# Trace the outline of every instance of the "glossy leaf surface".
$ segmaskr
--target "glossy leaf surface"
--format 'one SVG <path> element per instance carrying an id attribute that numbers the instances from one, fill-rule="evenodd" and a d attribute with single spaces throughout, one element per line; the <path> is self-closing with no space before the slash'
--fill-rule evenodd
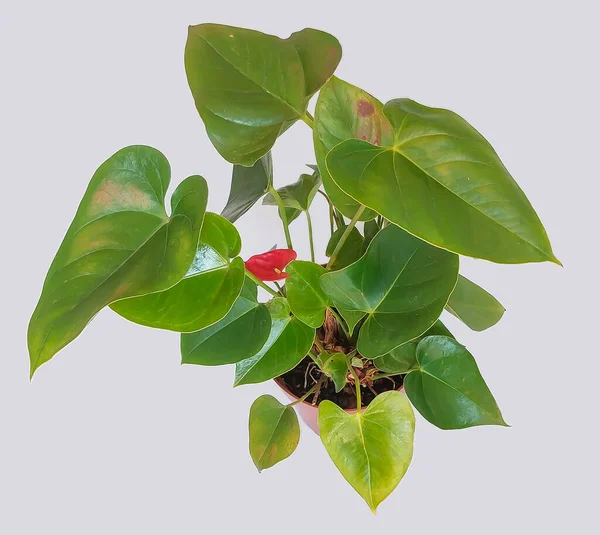
<path id="1" fill-rule="evenodd" d="M 318 422 L 322 441 L 329 455 L 342 475 L 367 503 L 373 512 L 393 491 L 406 472 L 412 459 L 415 422 L 414 413 L 405 395 L 396 391 L 389 391 L 377 396 L 363 412 L 349 414 L 330 401 L 323 401 L 319 406 Z"/>
<path id="2" fill-rule="evenodd" d="M 333 76 L 321 90 L 315 109 L 315 120 L 313 130 L 314 147 L 325 190 L 330 199 L 342 214 L 349 218 L 353 217 L 360 205 L 356 200 L 345 194 L 332 179 L 327 168 L 326 159 L 327 153 L 342 141 L 355 138 L 365 140 L 376 145 L 387 145 L 393 143 L 393 133 L 389 123 L 383 114 L 383 105 L 367 92 Z M 376 214 L 371 210 L 365 210 L 360 219 L 364 221 L 374 218 Z"/>
<path id="3" fill-rule="evenodd" d="M 335 183 L 354 199 L 379 213 L 389 220 L 428 242 L 456 253 L 501 263 L 556 261 L 545 231 L 536 213 L 489 143 L 468 123 L 455 113 L 441 109 L 429 108 L 407 99 L 397 99 L 385 104 L 384 111 L 394 130 L 394 142 L 380 147 L 363 140 L 348 140 L 335 147 L 327 156 L 327 167 Z"/>
<path id="4" fill-rule="evenodd" d="M 482 331 L 491 327 L 497 323 L 503 316 L 505 309 L 500 302 L 485 290 L 465 277 L 459 274 L 457 284 L 446 306 L 447 310 L 474 331 Z"/>
<path id="5" fill-rule="evenodd" d="M 246 167 L 239 165 L 234 165 L 230 193 L 227 203 L 221 214 L 224 217 L 233 223 L 249 210 L 252 206 L 266 194 L 269 187 L 272 183 L 273 177 L 273 170 L 271 154 L 270 152 L 255 162 L 252 167 Z"/>
<path id="6" fill-rule="evenodd" d="M 104 307 L 120 299 L 166 289 L 177 283 L 186 273 L 194 257 L 205 211 L 208 193 L 206 181 L 197 175 L 184 180 L 173 193 L 171 201 L 172 215 L 168 217 L 165 210 L 164 197 L 170 182 L 170 167 L 165 157 L 157 150 L 146 146 L 131 146 L 118 151 L 99 167 L 90 182 L 71 225 L 49 269 L 40 299 L 29 324 L 28 341 L 32 376 L 36 369 L 79 335 L 90 320 Z"/>
<path id="7" fill-rule="evenodd" d="M 204 328 L 223 318 L 229 311 L 241 292 L 245 277 L 244 263 L 240 257 L 229 260 L 240 252 L 241 244 L 240 236 L 234 226 L 223 217 L 212 213 L 207 213 L 204 222 L 196 255 L 185 277 L 175 285 L 164 291 L 119 301 L 111 304 L 111 308 L 120 315 L 131 321 L 147 326 L 181 332 L 193 332 Z"/>
<path id="8" fill-rule="evenodd" d="M 405 376 L 404 385 L 407 395 L 417 410 L 431 423 L 442 429 L 459 429 L 481 425 L 506 425 L 494 398 L 481 375 L 474 358 L 465 347 L 452 338 L 444 336 L 429 336 L 420 341 L 417 347 L 416 355 L 419 368 Z"/>
<path id="9" fill-rule="evenodd" d="M 361 257 L 364 251 L 364 238 L 354 226 L 339 252 L 331 268 L 334 271 L 341 269 L 353 263 Z M 343 226 L 336 230 L 331 236 L 326 248 L 326 256 L 331 257 L 335 249 L 347 227 Z"/>
<path id="10" fill-rule="evenodd" d="M 225 159 L 233 163 L 250 166 L 269 151 L 280 134 L 304 115 L 309 99 L 333 73 L 341 58 L 341 48 L 334 36 L 312 29 L 305 29 L 285 39 L 251 30 L 215 24 L 201 24 L 189 28 L 185 54 L 185 66 L 189 85 L 199 113 L 205 125 L 209 137 L 216 148 Z"/>
<path id="11" fill-rule="evenodd" d="M 282 374 L 293 368 L 305 357 L 312 346 L 315 334 L 315 329 L 309 327 L 291 314 L 287 301 L 283 298 L 275 298 L 267 303 L 271 318 L 271 327 L 269 337 L 263 347 L 253 356 L 236 364 L 235 381 L 235 386 L 266 381 Z"/>
<path id="12" fill-rule="evenodd" d="M 384 355 L 396 347 L 419 336 L 432 326 L 439 317 L 456 283 L 458 272 L 458 257 L 454 254 L 432 246 L 393 225 L 388 225 L 376 235 L 364 256 L 355 263 L 342 270 L 325 274 L 320 279 L 322 288 L 338 309 L 366 313 L 367 317 L 360 330 L 357 347 L 360 353 L 366 357 L 372 358 Z"/>
<path id="13" fill-rule="evenodd" d="M 251 405 L 249 420 L 249 446 L 252 459 L 259 472 L 274 465 L 288 457 L 294 452 L 298 444 L 300 436 L 300 428 L 295 410 L 291 407 L 282 404 L 271 395 L 262 395 Z"/>
<path id="14" fill-rule="evenodd" d="M 303 173 L 297 181 L 289 185 L 282 187 L 277 190 L 285 206 L 292 209 L 304 211 L 308 210 L 319 188 L 321 181 L 319 173 L 317 171 L 311 175 Z M 269 193 L 263 200 L 264 205 L 276 206 L 277 204 L 273 195 Z"/>
<path id="15" fill-rule="evenodd" d="M 247 277 L 242 292 L 227 315 L 216 323 L 199 331 L 181 336 L 181 345 L 182 363 L 202 365 L 219 365 L 235 363 L 253 356 L 263 347 L 268 338 L 271 327 L 271 318 L 267 307 L 257 302 L 257 285 Z"/>
<path id="16" fill-rule="evenodd" d="M 339 392 L 343 389 L 347 382 L 348 367 L 346 360 L 346 355 L 343 353 L 333 353 L 331 354 L 323 354 L 319 355 L 321 363 L 322 363 L 321 368 L 324 373 L 333 380 L 335 387 L 335 391 Z"/>
<path id="17" fill-rule="evenodd" d="M 319 278 L 327 271 L 321 266 L 312 262 L 296 260 L 288 265 L 286 270 L 290 277 L 286 280 L 286 294 L 292 313 L 299 319 L 310 327 L 317 328 L 323 324 L 325 315 L 325 311 L 329 303 L 329 299 L 320 286 Z"/>

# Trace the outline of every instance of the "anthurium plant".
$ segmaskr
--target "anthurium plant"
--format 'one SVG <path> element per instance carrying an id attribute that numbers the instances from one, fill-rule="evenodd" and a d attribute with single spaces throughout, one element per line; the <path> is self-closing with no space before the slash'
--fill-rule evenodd
<path id="1" fill-rule="evenodd" d="M 169 162 L 157 149 L 132 145 L 116 152 L 97 169 L 47 274 L 28 332 L 31 374 L 79 335 L 96 314 L 106 307 L 134 323 L 180 333 L 182 363 L 206 366 L 235 364 L 235 386 L 275 380 L 292 399 L 287 405 L 267 394 L 258 398 L 249 410 L 250 454 L 259 471 L 272 466 L 293 454 L 301 434 L 295 408 L 315 408 L 321 440 L 335 465 L 373 511 L 398 485 L 413 458 L 414 408 L 430 423 L 445 430 L 506 423 L 471 354 L 439 320 L 445 309 L 475 331 L 485 330 L 500 321 L 505 309 L 492 295 L 459 273 L 459 255 L 506 264 L 548 261 L 558 263 L 537 213 L 489 143 L 471 124 L 455 113 L 400 97 L 384 104 L 365 91 L 333 75 L 343 55 L 338 40 L 325 32 L 305 28 L 285 39 L 251 30 L 212 24 L 189 27 L 184 66 L 194 102 L 214 148 L 233 166 L 230 196 L 221 214 L 207 212 L 208 185 L 200 175 L 183 179 L 170 198 L 170 211 L 165 196 L 171 179 Z M 241 238 L 233 223 L 258 202 L 278 209 L 286 245 L 243 259 Z M 299 164 L 299 180 L 276 190 L 271 152 L 279 137 L 298 121 L 313 137 L 316 163 L 305 168 Z M 325 251 L 315 251 L 310 209 L 317 194 L 327 200 L 329 223 L 317 232 L 331 235 Z M 311 258 L 297 259 L 288 228 L 295 220 L 305 221 Z"/>

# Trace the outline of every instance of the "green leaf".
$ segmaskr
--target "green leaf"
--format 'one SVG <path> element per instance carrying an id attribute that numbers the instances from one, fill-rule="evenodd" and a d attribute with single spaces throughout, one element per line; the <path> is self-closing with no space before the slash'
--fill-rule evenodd
<path id="1" fill-rule="evenodd" d="M 194 257 L 205 211 L 208 193 L 206 182 L 202 177 L 195 176 L 185 179 L 174 192 L 171 199 L 172 215 L 167 217 L 163 199 L 170 182 L 170 167 L 165 157 L 157 150 L 147 146 L 131 146 L 118 151 L 99 167 L 92 179 L 46 277 L 40 299 L 29 324 L 28 341 L 32 376 L 36 369 L 79 335 L 90 320 L 104 307 L 117 300 L 166 289 L 174 285 L 184 276 Z"/>
<path id="2" fill-rule="evenodd" d="M 380 357 L 376 357 L 372 363 L 380 370 L 387 373 L 394 373 L 401 374 L 406 373 L 418 366 L 416 355 L 416 351 L 419 341 L 428 336 L 441 335 L 455 338 L 439 319 L 430 329 L 421 336 L 394 349 L 387 354 Z"/>
<path id="3" fill-rule="evenodd" d="M 358 260 L 362 256 L 364 247 L 364 238 L 354 226 L 338 254 L 337 258 L 331 267 L 334 271 L 342 269 Z M 333 253 L 347 226 L 342 226 L 335 231 L 331 236 L 326 248 L 326 256 L 330 257 Z"/>
<path id="4" fill-rule="evenodd" d="M 367 221 L 364 225 L 364 234 L 363 253 L 364 253 L 377 233 L 379 232 L 380 228 L 375 220 L 370 220 L 372 221 Z"/>
<path id="5" fill-rule="evenodd" d="M 348 310 L 338 309 L 338 312 L 345 321 L 348 327 L 349 332 L 352 334 L 358 324 L 366 315 L 366 313 L 360 311 L 356 311 Z"/>
<path id="6" fill-rule="evenodd" d="M 341 48 L 337 39 L 326 33 L 311 29 L 305 29 L 285 39 L 251 30 L 215 24 L 203 24 L 190 27 L 185 52 L 185 66 L 189 85 L 199 113 L 205 125 L 208 135 L 215 147 L 226 160 L 240 165 L 251 166 L 271 149 L 278 136 L 297 120 L 304 116 L 309 99 L 333 73 L 341 58 Z"/>
<path id="7" fill-rule="evenodd" d="M 322 288 L 338 309 L 366 313 L 367 318 L 360 329 L 357 346 L 360 353 L 368 359 L 384 355 L 396 347 L 419 336 L 432 326 L 439 317 L 456 283 L 458 272 L 458 257 L 454 254 L 432 246 L 393 225 L 389 225 L 378 233 L 362 258 L 341 271 L 327 273 L 320 278 Z"/>
<path id="8" fill-rule="evenodd" d="M 243 259 L 236 257 L 230 263 L 230 257 L 236 256 L 240 252 L 241 242 L 239 234 L 233 225 L 222 216 L 212 213 L 207 213 L 204 222 L 196 255 L 185 277 L 175 285 L 164 291 L 133 298 L 121 300 L 110 305 L 116 313 L 133 322 L 150 327 L 180 332 L 193 332 L 204 328 L 220 320 L 228 313 L 241 291 L 244 283 L 245 271 Z"/>
<path id="9" fill-rule="evenodd" d="M 419 342 L 416 353 L 419 368 L 406 376 L 404 382 L 407 395 L 417 410 L 431 423 L 442 429 L 459 429 L 481 425 L 506 425 L 496 402 L 481 375 L 474 358 L 466 348 L 453 339 L 446 336 L 429 336 Z"/>
<path id="10" fill-rule="evenodd" d="M 310 327 L 317 328 L 323 324 L 325 315 L 325 311 L 329 303 L 329 299 L 320 286 L 319 279 L 326 271 L 323 267 L 312 262 L 296 260 L 287 265 L 286 271 L 289 275 L 285 283 L 287 297 L 291 311 L 295 316 Z"/>
<path id="11" fill-rule="evenodd" d="M 296 413 L 291 406 L 283 405 L 271 395 L 261 395 L 253 404 L 250 410 L 249 425 L 249 444 L 251 457 L 259 472 L 274 465 L 290 456 L 295 450 L 298 444 L 300 436 L 300 429 Z"/>
<path id="12" fill-rule="evenodd" d="M 389 123 L 383 114 L 383 106 L 378 100 L 364 91 L 336 77 L 332 77 L 322 89 L 319 95 L 315 110 L 315 118 L 313 132 L 314 147 L 325 190 L 333 204 L 348 218 L 352 218 L 361 205 L 344 193 L 332 179 L 326 166 L 326 154 L 342 141 L 355 138 L 365 140 L 378 145 L 393 144 L 393 133 Z M 374 218 L 377 213 L 366 209 L 359 220 L 366 221 Z"/>
<path id="13" fill-rule="evenodd" d="M 342 475 L 367 503 L 373 512 L 395 489 L 406 472 L 412 459 L 415 422 L 414 413 L 405 395 L 396 391 L 389 391 L 377 396 L 363 412 L 349 414 L 333 403 L 326 400 L 319 405 L 318 423 L 321 438 L 327 452 Z"/>
<path id="14" fill-rule="evenodd" d="M 321 183 L 319 172 L 315 172 L 311 175 L 303 173 L 297 181 L 289 185 L 282 187 L 277 190 L 285 207 L 300 211 L 307 211 L 311 204 Z M 276 200 L 270 192 L 263 200 L 263 205 L 277 206 Z"/>
<path id="15" fill-rule="evenodd" d="M 246 167 L 239 165 L 234 165 L 233 170 L 231 187 L 229 197 L 226 205 L 221 214 L 224 217 L 233 223 L 249 210 L 258 200 L 266 194 L 273 180 L 273 170 L 271 152 L 257 160 L 252 167 Z"/>
<path id="16" fill-rule="evenodd" d="M 343 389 L 347 382 L 348 367 L 346 360 L 346 355 L 343 353 L 335 353 L 329 354 L 328 353 L 320 355 L 322 364 L 321 368 L 324 373 L 333 380 L 335 387 L 335 391 L 339 392 Z"/>
<path id="17" fill-rule="evenodd" d="M 251 357 L 261 349 L 268 339 L 271 327 L 271 320 L 268 307 L 257 302 L 257 285 L 247 277 L 244 286 L 240 295 L 227 315 L 216 323 L 202 330 L 189 334 L 181 334 L 181 344 L 182 364 L 215 365 L 232 364 Z"/>
<path id="18" fill-rule="evenodd" d="M 407 99 L 397 99 L 385 104 L 384 111 L 395 132 L 394 142 L 380 147 L 363 140 L 347 140 L 333 148 L 327 156 L 327 167 L 335 183 L 355 200 L 376 211 L 392 222 L 432 244 L 457 253 L 501 263 L 516 263 L 550 261 L 557 262 L 544 229 L 536 213 L 489 143 L 468 123 L 455 113 L 441 109 L 429 108 Z"/>
<path id="19" fill-rule="evenodd" d="M 495 325 L 503 316 L 505 309 L 494 297 L 485 290 L 465 277 L 459 275 L 456 287 L 451 295 L 448 303 L 446 309 L 470 328 L 475 331 L 483 331 Z"/>
<path id="20" fill-rule="evenodd" d="M 253 356 L 236 364 L 236 368 L 234 386 L 262 382 L 276 377 L 292 369 L 305 357 L 312 346 L 315 334 L 315 329 L 309 327 L 297 318 L 291 315 L 289 306 L 285 298 L 275 298 L 267 303 L 271 318 L 271 328 L 269 336 L 264 346 Z"/>

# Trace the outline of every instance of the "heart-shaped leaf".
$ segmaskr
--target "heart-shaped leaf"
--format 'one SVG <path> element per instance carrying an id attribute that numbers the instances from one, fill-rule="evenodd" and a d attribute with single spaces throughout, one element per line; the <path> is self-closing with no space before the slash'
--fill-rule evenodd
<path id="1" fill-rule="evenodd" d="M 364 238 L 354 226 L 346 240 L 343 244 L 334 262 L 329 268 L 335 271 L 343 268 L 353 263 L 361 257 L 364 251 Z M 335 231 L 331 236 L 326 248 L 326 256 L 331 257 L 334 251 L 347 227 L 342 226 Z"/>
<path id="2" fill-rule="evenodd" d="M 110 305 L 113 310 L 130 321 L 147 326 L 181 332 L 193 332 L 204 328 L 218 321 L 228 313 L 241 292 L 245 276 L 244 261 L 239 257 L 229 260 L 240 252 L 241 244 L 239 234 L 233 225 L 222 216 L 212 213 L 207 213 L 204 222 L 196 255 L 185 277 L 174 286 L 164 291 L 119 301 Z"/>
<path id="3" fill-rule="evenodd" d="M 277 191 L 282 201 L 285 206 L 300 211 L 304 211 L 308 210 L 312 202 L 321 183 L 319 172 L 315 172 L 311 175 L 307 174 L 302 174 L 296 182 L 278 189 Z M 270 192 L 263 200 L 263 205 L 277 206 L 276 200 Z"/>
<path id="4" fill-rule="evenodd" d="M 32 375 L 39 366 L 51 359 L 53 355 L 78 336 L 87 324 L 102 308 L 120 299 L 166 289 L 177 283 L 186 273 L 194 257 L 205 211 L 208 192 L 205 180 L 197 175 L 184 180 L 174 192 L 171 200 L 172 214 L 169 218 L 165 212 L 164 197 L 170 181 L 170 167 L 165 157 L 157 150 L 147 146 L 131 146 L 118 151 L 99 167 L 92 179 L 47 275 L 40 299 L 29 324 L 28 339 Z"/>
<path id="5" fill-rule="evenodd" d="M 249 423 L 249 444 L 251 457 L 259 472 L 274 465 L 290 456 L 295 450 L 298 444 L 300 436 L 300 429 L 296 413 L 293 408 L 282 404 L 271 395 L 261 395 L 253 404 L 250 410 Z"/>
<path id="6" fill-rule="evenodd" d="M 401 374 L 406 373 L 418 367 L 416 352 L 417 347 L 420 340 L 427 336 L 440 335 L 448 336 L 453 338 L 453 336 L 439 319 L 428 331 L 421 336 L 394 349 L 387 354 L 373 359 L 373 364 L 380 370 L 387 373 L 394 373 Z"/>
<path id="7" fill-rule="evenodd" d="M 322 288 L 338 309 L 368 314 L 360 330 L 357 347 L 359 352 L 365 357 L 372 358 L 384 355 L 396 347 L 419 336 L 432 326 L 439 317 L 456 283 L 458 272 L 458 257 L 453 253 L 434 247 L 393 225 L 388 225 L 376 235 L 364 256 L 355 263 L 340 271 L 327 273 L 320 278 Z"/>
<path id="8" fill-rule="evenodd" d="M 346 354 L 342 353 L 324 353 L 319 355 L 320 359 L 320 367 L 325 374 L 333 380 L 335 387 L 335 391 L 339 392 L 343 389 L 347 382 L 348 366 L 346 360 Z"/>
<path id="9" fill-rule="evenodd" d="M 459 274 L 457 284 L 446 306 L 447 310 L 474 331 L 483 331 L 495 325 L 503 316 L 505 309 L 500 302 L 485 290 L 465 277 Z"/>
<path id="10" fill-rule="evenodd" d="M 273 175 L 273 170 L 271 152 L 257 160 L 252 167 L 246 167 L 239 165 L 234 165 L 233 170 L 231 187 L 229 197 L 226 205 L 221 214 L 224 217 L 233 223 L 249 210 L 256 202 L 266 194 L 270 185 L 272 185 Z"/>
<path id="11" fill-rule="evenodd" d="M 337 39 L 326 33 L 311 29 L 305 29 L 285 39 L 251 30 L 215 24 L 203 24 L 190 27 L 185 52 L 185 66 L 189 85 L 199 113 L 206 127 L 208 135 L 215 147 L 227 161 L 250 167 L 271 149 L 278 136 L 297 120 L 304 116 L 309 99 L 333 73 L 341 58 L 341 48 Z"/>
<path id="12" fill-rule="evenodd" d="M 315 117 L 313 136 L 315 151 L 325 190 L 333 204 L 348 218 L 352 218 L 360 207 L 356 200 L 344 193 L 332 179 L 326 166 L 326 154 L 342 141 L 355 138 L 369 141 L 376 145 L 384 145 L 393 144 L 393 132 L 389 123 L 383 114 L 383 105 L 368 93 L 336 77 L 332 77 L 320 91 L 315 110 Z M 371 210 L 365 210 L 360 219 L 366 221 L 374 218 L 377 214 Z"/>
<path id="13" fill-rule="evenodd" d="M 267 303 L 271 318 L 271 328 L 269 336 L 264 346 L 253 356 L 236 364 L 234 386 L 262 382 L 274 378 L 292 369 L 305 357 L 312 346 L 315 334 L 315 329 L 309 327 L 297 318 L 291 315 L 289 306 L 285 298 L 275 298 Z"/>
<path id="14" fill-rule="evenodd" d="M 286 280 L 286 294 L 292 313 L 299 319 L 310 327 L 317 328 L 323 324 L 325 315 L 325 311 L 329 303 L 329 299 L 322 289 L 319 282 L 320 277 L 326 272 L 325 268 L 312 262 L 295 260 L 286 266 L 286 272 L 290 275 Z"/>
<path id="15" fill-rule="evenodd" d="M 417 347 L 416 355 L 419 368 L 406 376 L 404 382 L 407 395 L 417 410 L 431 423 L 442 429 L 459 429 L 481 425 L 506 425 L 494 398 L 481 375 L 474 358 L 465 347 L 452 338 L 445 336 L 429 336 L 420 341 Z"/>
<path id="16" fill-rule="evenodd" d="M 257 285 L 247 277 L 242 292 L 227 315 L 216 323 L 204 329 L 193 333 L 181 335 L 181 345 L 182 363 L 202 365 L 219 365 L 235 363 L 253 356 L 263 347 L 268 338 L 271 327 L 271 318 L 267 307 L 257 302 Z"/>
<path id="17" fill-rule="evenodd" d="M 389 220 L 430 243 L 457 253 L 501 263 L 515 263 L 549 261 L 557 262 L 544 229 L 536 213 L 489 143 L 468 123 L 455 113 L 441 109 L 429 108 L 407 99 L 396 99 L 386 104 L 383 111 L 395 130 L 394 142 L 380 147 L 363 140 L 347 140 L 336 146 L 327 154 L 327 167 L 335 183 L 356 201 L 376 211 Z"/>
<path id="18" fill-rule="evenodd" d="M 318 422 L 322 441 L 329 455 L 342 475 L 367 503 L 373 512 L 383 500 L 393 492 L 406 472 L 412 459 L 415 422 L 414 413 L 405 395 L 396 391 L 389 391 L 377 396 L 363 412 L 349 414 L 330 401 L 323 401 L 319 406 Z"/>

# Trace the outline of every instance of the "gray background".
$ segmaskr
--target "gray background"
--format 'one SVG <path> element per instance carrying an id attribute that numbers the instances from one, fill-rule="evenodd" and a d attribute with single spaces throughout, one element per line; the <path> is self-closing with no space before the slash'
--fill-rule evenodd
<path id="1" fill-rule="evenodd" d="M 598 13 L 594 2 L 396 2 L 137 1 L 0 1 L 0 143 L 3 202 L 2 223 L 0 385 L 0 534 L 236 533 L 295 534 L 374 530 L 424 534 L 597 533 L 598 323 L 598 98 Z M 329 31 L 340 39 L 345 53 L 337 74 L 384 100 L 404 96 L 459 112 L 489 139 L 534 204 L 565 267 L 548 264 L 504 266 L 464 259 L 462 270 L 496 295 L 508 310 L 500 325 L 479 335 L 448 318 L 448 325 L 473 352 L 511 428 L 488 427 L 443 433 L 418 417 L 414 462 L 401 485 L 374 515 L 336 471 L 316 436 L 304 427 L 298 451 L 287 461 L 259 475 L 247 454 L 247 416 L 250 403 L 263 392 L 278 393 L 272 383 L 231 389 L 232 368 L 180 367 L 177 335 L 136 326 L 105 310 L 29 384 L 25 332 L 47 269 L 94 170 L 107 157 L 125 144 L 144 143 L 159 147 L 172 162 L 174 187 L 187 174 L 202 173 L 210 184 L 210 209 L 220 211 L 227 197 L 231 170 L 209 143 L 186 84 L 182 58 L 187 25 L 210 21 L 245 26 L 284 36 L 308 25 Z M 292 182 L 313 159 L 309 127 L 298 123 L 278 141 L 274 154 L 277 186 Z M 274 208 L 258 206 L 240 221 L 245 257 L 284 242 Z M 305 258 L 308 252 L 302 219 L 292 226 L 296 245 Z M 325 204 L 318 198 L 312 211 L 318 228 L 326 229 Z M 322 252 L 326 235 L 316 238 Z"/>

